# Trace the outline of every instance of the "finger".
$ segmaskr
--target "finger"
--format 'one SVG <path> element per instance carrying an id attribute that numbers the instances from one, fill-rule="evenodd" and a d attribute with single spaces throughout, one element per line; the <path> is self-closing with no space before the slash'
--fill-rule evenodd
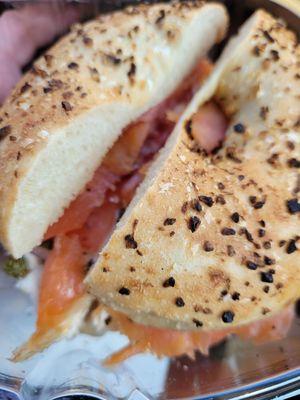
<path id="1" fill-rule="evenodd" d="M 15 84 L 19 80 L 21 73 L 21 68 L 29 62 L 38 48 L 49 43 L 58 35 L 65 31 L 70 24 L 78 20 L 80 16 L 79 10 L 70 6 L 64 7 L 56 5 L 29 5 L 18 9 L 5 12 L 0 18 L 0 74 L 1 78 L 0 87 L 0 105 L 4 99 Z"/>
<path id="2" fill-rule="evenodd" d="M 0 19 L 0 35 L 1 39 L 0 46 L 0 52 L 8 55 L 14 59 L 20 67 L 29 62 L 37 48 L 47 44 L 53 40 L 55 36 L 66 30 L 68 26 L 79 18 L 79 13 L 77 9 L 72 7 L 68 7 L 63 9 L 57 6 L 45 5 L 29 5 L 19 9 L 5 12 Z"/>
<path id="3" fill-rule="evenodd" d="M 21 73 L 20 69 L 16 63 L 9 57 L 0 53 L 0 107 L 1 105 L 5 99 L 6 95 L 9 93 L 11 89 L 20 78 L 21 77 Z"/>

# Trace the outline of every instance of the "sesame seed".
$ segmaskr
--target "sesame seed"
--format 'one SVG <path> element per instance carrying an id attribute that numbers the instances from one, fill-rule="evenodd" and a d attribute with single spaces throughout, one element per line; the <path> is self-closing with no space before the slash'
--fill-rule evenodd
<path id="1" fill-rule="evenodd" d="M 185 303 L 183 299 L 181 298 L 183 297 L 178 297 L 175 299 L 175 303 L 177 307 L 184 307 L 185 305 Z"/>
<path id="2" fill-rule="evenodd" d="M 264 282 L 269 283 L 273 283 L 273 274 L 269 272 L 261 272 L 260 275 L 261 277 L 261 281 Z"/>
<path id="3" fill-rule="evenodd" d="M 175 279 L 172 277 L 170 277 L 163 282 L 163 287 L 165 288 L 170 287 L 174 287 L 175 285 Z"/>
<path id="4" fill-rule="evenodd" d="M 258 232 L 258 236 L 260 237 L 264 237 L 266 232 L 264 229 L 259 229 Z"/>
<path id="5" fill-rule="evenodd" d="M 271 265 L 275 264 L 275 260 L 268 257 L 269 256 L 264 256 L 264 263 L 267 265 Z"/>
<path id="6" fill-rule="evenodd" d="M 130 296 L 130 291 L 129 289 L 125 287 L 121 287 L 118 292 L 119 292 L 119 294 L 128 296 L 129 294 Z"/>
<path id="7" fill-rule="evenodd" d="M 213 197 L 202 195 L 200 197 L 199 195 L 199 200 L 209 207 L 213 207 L 212 206 L 214 203 L 213 199 L 211 198 Z"/>
<path id="8" fill-rule="evenodd" d="M 293 158 L 289 159 L 287 163 L 290 168 L 300 168 L 300 160 L 297 160 L 296 158 Z"/>
<path id="9" fill-rule="evenodd" d="M 77 70 L 79 66 L 76 62 L 71 62 L 68 64 L 68 68 L 70 69 Z"/>
<path id="10" fill-rule="evenodd" d="M 242 123 L 239 123 L 235 124 L 233 128 L 235 132 L 241 134 L 245 133 L 245 129 L 246 130 L 244 125 Z"/>
<path id="11" fill-rule="evenodd" d="M 195 210 L 199 212 L 203 211 L 202 210 L 202 207 L 198 199 L 195 199 L 191 201 L 191 207 Z"/>
<path id="12" fill-rule="evenodd" d="M 231 297 L 232 297 L 232 300 L 237 301 L 240 299 L 240 293 L 236 292 L 234 292 Z"/>
<path id="13" fill-rule="evenodd" d="M 256 270 L 258 268 L 258 264 L 255 263 L 251 261 L 247 261 L 246 265 L 248 269 L 252 270 Z"/>
<path id="14" fill-rule="evenodd" d="M 191 216 L 188 222 L 188 227 L 191 231 L 193 233 L 197 230 L 201 223 L 200 219 L 196 216 L 192 216 L 192 218 Z"/>
<path id="15" fill-rule="evenodd" d="M 300 212 L 300 204 L 297 199 L 298 198 L 292 198 L 294 199 L 287 200 L 286 204 L 288 209 L 289 213 L 294 214 Z"/>
<path id="16" fill-rule="evenodd" d="M 236 223 L 238 223 L 240 218 L 240 217 L 239 213 L 235 212 L 231 215 L 231 217 L 232 221 Z"/>
<path id="17" fill-rule="evenodd" d="M 296 245 L 296 241 L 293 239 L 292 239 L 288 242 L 286 250 L 287 254 L 291 254 L 295 252 L 297 249 Z"/>
<path id="18" fill-rule="evenodd" d="M 234 313 L 231 311 L 226 311 L 222 313 L 222 319 L 224 323 L 229 323 L 233 322 L 234 318 Z"/>

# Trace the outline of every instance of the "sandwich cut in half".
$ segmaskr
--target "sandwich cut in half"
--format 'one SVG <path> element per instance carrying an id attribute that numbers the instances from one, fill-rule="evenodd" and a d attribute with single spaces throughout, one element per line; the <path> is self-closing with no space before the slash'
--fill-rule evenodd
<path id="1" fill-rule="evenodd" d="M 14 360 L 21 360 L 41 350 L 61 337 L 77 333 L 92 302 L 92 296 L 86 292 L 83 282 L 86 273 L 133 196 L 135 189 L 143 178 L 149 165 L 172 131 L 183 110 L 212 70 L 212 65 L 206 58 L 211 47 L 224 38 L 227 28 L 228 18 L 226 10 L 222 5 L 197 1 L 188 1 L 166 4 L 142 5 L 102 16 L 83 25 L 75 25 L 69 34 L 61 39 L 42 56 L 24 76 L 0 110 L 0 239 L 6 250 L 16 259 L 25 256 L 25 261 L 31 251 L 44 261 L 39 291 L 36 331 L 25 345 L 16 352 Z M 16 267 L 17 261 L 11 259 L 7 269 Z"/>
<path id="2" fill-rule="evenodd" d="M 90 292 L 98 298 L 100 303 L 90 316 L 92 325 L 96 326 L 103 309 L 109 314 L 109 327 L 125 333 L 129 338 L 130 344 L 107 361 L 112 364 L 119 362 L 133 354 L 148 350 L 160 356 L 193 355 L 197 349 L 206 354 L 210 346 L 232 334 L 257 341 L 274 339 L 287 332 L 293 316 L 292 304 L 300 297 L 300 204 L 299 200 L 300 115 L 299 99 L 300 91 L 300 49 L 295 35 L 263 10 L 258 10 L 244 25 L 237 36 L 230 41 L 208 80 L 190 103 L 163 149 L 148 171 L 147 175 L 86 280 Z M 210 153 L 205 149 L 203 136 L 208 110 L 218 106 L 222 111 L 228 123 L 224 142 Z M 215 128 L 211 125 L 211 138 Z"/>

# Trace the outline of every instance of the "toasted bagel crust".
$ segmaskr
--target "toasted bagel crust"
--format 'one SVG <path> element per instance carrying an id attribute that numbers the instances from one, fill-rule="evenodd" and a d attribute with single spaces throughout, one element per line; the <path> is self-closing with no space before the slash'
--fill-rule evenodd
<path id="1" fill-rule="evenodd" d="M 213 44 L 224 36 L 227 23 L 227 13 L 221 5 L 194 2 L 146 5 L 130 8 L 100 17 L 83 25 L 74 26 L 71 32 L 51 48 L 47 52 L 21 80 L 0 111 L 0 239 L 8 251 L 17 258 L 41 242 L 46 229 L 61 216 L 65 208 L 91 178 L 106 152 L 111 147 L 126 125 L 170 94 L 189 71 L 199 57 L 204 55 Z"/>
<path id="2" fill-rule="evenodd" d="M 148 325 L 175 329 L 210 330 L 250 323 L 276 313 L 296 300 L 300 294 L 300 243 L 299 202 L 299 170 L 291 160 L 299 160 L 300 148 L 299 107 L 300 83 L 299 77 L 300 51 L 295 36 L 264 11 L 257 11 L 244 26 L 237 37 L 231 41 L 208 82 L 194 98 L 148 175 L 87 279 L 90 292 L 98 297 L 101 302 L 126 314 L 135 321 Z M 201 105 L 212 97 L 222 106 L 230 121 L 226 139 L 222 148 L 214 155 L 206 155 L 186 131 L 186 124 Z M 192 206 L 195 199 L 201 202 L 202 210 L 198 211 Z M 239 220 L 231 216 L 238 212 Z M 171 218 L 172 224 L 164 223 Z"/>

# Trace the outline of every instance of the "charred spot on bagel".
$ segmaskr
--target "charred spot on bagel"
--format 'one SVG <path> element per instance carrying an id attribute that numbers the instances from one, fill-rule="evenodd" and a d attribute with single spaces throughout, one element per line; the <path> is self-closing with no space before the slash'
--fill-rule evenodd
<path id="1" fill-rule="evenodd" d="M 194 140 L 194 138 L 192 134 L 192 119 L 189 119 L 185 121 L 185 132 L 186 132 L 188 137 L 190 138 L 188 139 Z"/>
<path id="2" fill-rule="evenodd" d="M 233 228 L 225 227 L 223 229 L 222 227 L 221 234 L 224 236 L 231 236 L 236 234 L 236 232 Z"/>
<path id="3" fill-rule="evenodd" d="M 266 160 L 271 166 L 275 167 L 279 165 L 279 155 L 278 153 L 274 153 Z"/>
<path id="4" fill-rule="evenodd" d="M 293 189 L 293 194 L 297 195 L 300 191 L 300 174 L 298 174 L 297 177 L 296 183 L 294 188 Z"/>
<path id="5" fill-rule="evenodd" d="M 132 84 L 134 81 L 134 77 L 136 74 L 136 70 L 137 68 L 135 63 L 131 61 L 129 70 L 127 74 L 127 75 L 129 79 L 131 82 Z"/>
<path id="6" fill-rule="evenodd" d="M 217 195 L 216 198 L 216 203 L 221 205 L 225 205 L 226 203 L 226 201 L 223 195 Z"/>
<path id="7" fill-rule="evenodd" d="M 53 59 L 54 59 L 54 56 L 50 54 L 44 54 L 44 58 L 47 66 L 49 68 L 51 68 Z"/>
<path id="8" fill-rule="evenodd" d="M 104 53 L 104 58 L 105 56 L 106 61 L 113 65 L 117 66 L 121 64 L 122 60 L 122 59 L 113 54 L 108 53 Z"/>
<path id="9" fill-rule="evenodd" d="M 138 247 L 137 243 L 134 238 L 132 234 L 128 234 L 124 237 L 125 243 L 125 247 L 128 249 L 136 249 Z"/>
<path id="10" fill-rule="evenodd" d="M 238 149 L 235 147 L 231 146 L 227 148 L 226 149 L 226 155 L 227 159 L 228 159 L 238 164 L 241 164 L 242 162 L 242 161 L 237 155 Z"/>
<path id="11" fill-rule="evenodd" d="M 72 110 L 73 108 L 71 104 L 67 101 L 62 101 L 61 103 L 62 107 L 64 110 L 64 111 L 68 112 Z"/>
<path id="12" fill-rule="evenodd" d="M 270 52 L 271 55 L 274 62 L 275 60 L 275 62 L 278 61 L 280 59 L 279 52 L 276 50 L 272 49 Z"/>
<path id="13" fill-rule="evenodd" d="M 1 128 L 0 129 L 0 140 L 2 140 L 12 132 L 12 130 L 11 125 L 7 125 Z"/>
<path id="14" fill-rule="evenodd" d="M 263 307 L 262 310 L 262 315 L 266 315 L 266 314 L 270 313 L 271 310 L 267 307 Z"/>
<path id="15" fill-rule="evenodd" d="M 203 248 L 205 252 L 210 252 L 214 250 L 214 248 L 213 244 L 209 241 L 205 241 L 203 245 Z"/>
<path id="16" fill-rule="evenodd" d="M 83 35 L 82 40 L 85 46 L 90 47 L 92 47 L 93 44 L 93 40 L 89 37 L 85 35 Z"/>
<path id="17" fill-rule="evenodd" d="M 229 257 L 233 257 L 236 253 L 232 245 L 227 245 L 227 254 Z"/>
<path id="18" fill-rule="evenodd" d="M 182 206 L 181 208 L 181 212 L 184 214 L 185 214 L 188 208 L 188 203 L 189 202 L 185 201 Z"/>
<path id="19" fill-rule="evenodd" d="M 203 322 L 202 322 L 195 318 L 192 319 L 194 320 L 192 320 L 196 327 L 198 328 L 203 326 Z"/>
<path id="20" fill-rule="evenodd" d="M 20 92 L 20 94 L 22 94 L 26 92 L 33 87 L 27 82 L 25 82 L 25 84 L 21 87 Z"/>
<path id="21" fill-rule="evenodd" d="M 260 112 L 259 115 L 262 120 L 266 120 L 267 116 L 269 112 L 269 107 L 267 106 L 263 106 L 260 108 Z"/>
<path id="22" fill-rule="evenodd" d="M 272 246 L 271 242 L 270 241 L 266 241 L 263 243 L 263 247 L 266 249 L 270 249 Z"/>
<path id="23" fill-rule="evenodd" d="M 262 31 L 264 32 L 262 32 L 264 36 L 267 40 L 269 43 L 274 43 L 275 41 L 273 37 L 271 35 L 269 31 L 265 30 Z"/>
<path id="24" fill-rule="evenodd" d="M 164 9 L 161 9 L 159 12 L 159 14 L 156 20 L 155 19 L 155 24 L 160 25 L 161 25 L 163 21 L 165 18 L 166 14 Z"/>
<path id="25" fill-rule="evenodd" d="M 263 290 L 265 293 L 269 293 L 270 287 L 267 285 L 266 284 L 263 288 Z"/>
<path id="26" fill-rule="evenodd" d="M 174 224 L 175 224 L 176 220 L 176 218 L 166 218 L 163 223 L 164 226 L 170 226 Z"/>

